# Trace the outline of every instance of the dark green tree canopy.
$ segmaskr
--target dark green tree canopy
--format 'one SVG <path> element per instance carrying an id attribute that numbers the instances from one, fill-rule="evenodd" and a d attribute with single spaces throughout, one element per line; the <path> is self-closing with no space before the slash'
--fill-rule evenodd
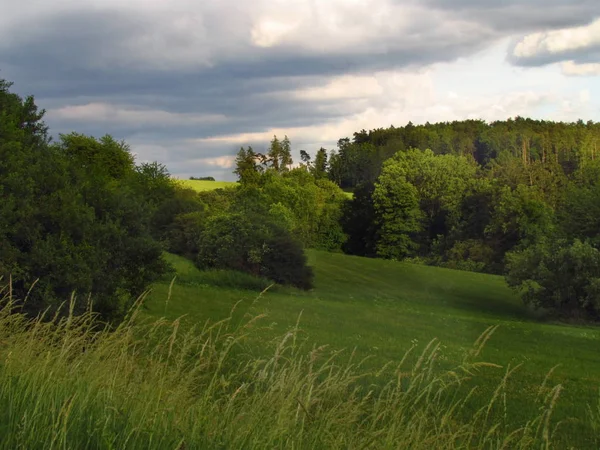
<path id="1" fill-rule="evenodd" d="M 160 246 L 151 238 L 149 225 L 150 217 L 144 194 L 136 188 L 135 165 L 127 147 L 108 136 L 98 139 L 77 134 L 63 135 L 56 144 L 49 144 L 46 127 L 42 121 L 43 111 L 39 112 L 31 96 L 24 100 L 8 91 L 9 83 L 0 82 L 0 218 L 0 277 L 12 280 L 13 295 L 17 299 L 29 298 L 24 307 L 33 314 L 47 309 L 55 309 L 75 292 L 78 296 L 78 308 L 87 308 L 86 299 L 91 293 L 94 309 L 108 319 L 121 316 L 136 298 L 166 269 Z"/>

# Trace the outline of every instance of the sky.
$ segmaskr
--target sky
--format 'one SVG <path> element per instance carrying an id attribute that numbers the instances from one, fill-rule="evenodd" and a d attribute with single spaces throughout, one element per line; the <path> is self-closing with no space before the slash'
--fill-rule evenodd
<path id="1" fill-rule="evenodd" d="M 233 159 L 240 146 L 250 145 L 263 152 L 274 135 L 289 137 L 297 159 L 300 148 L 314 154 L 321 146 L 333 150 L 338 140 L 360 130 L 417 123 L 470 119 L 501 120 L 517 116 L 566 121 L 600 121 L 600 0 L 61 0 L 0 0 L 0 77 L 14 82 L 13 91 L 23 95 L 34 94 L 53 135 L 75 131 L 99 137 L 107 133 L 128 143 L 138 162 L 158 160 L 176 177 L 211 176 L 221 180 L 233 180 Z"/>

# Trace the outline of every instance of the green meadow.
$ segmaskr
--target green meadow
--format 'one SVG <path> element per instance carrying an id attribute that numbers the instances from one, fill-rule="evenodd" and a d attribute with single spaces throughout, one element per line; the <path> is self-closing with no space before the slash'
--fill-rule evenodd
<path id="1" fill-rule="evenodd" d="M 316 276 L 316 287 L 308 292 L 271 285 L 266 281 L 228 271 L 200 272 L 186 259 L 167 254 L 177 276 L 157 284 L 117 329 L 104 328 L 89 314 L 74 316 L 68 313 L 76 299 L 64 305 L 65 314 L 33 320 L 14 312 L 8 285 L 0 293 L 0 449 L 27 448 L 73 449 L 84 448 L 180 449 L 269 448 L 379 448 L 452 449 L 598 448 L 600 426 L 598 328 L 542 323 L 523 307 L 500 277 L 404 263 L 308 251 Z"/>
<path id="2" fill-rule="evenodd" d="M 539 385 L 562 386 L 553 418 L 559 424 L 555 436 L 561 447 L 571 445 L 577 448 L 593 448 L 597 443 L 592 429 L 584 423 L 584 418 L 597 403 L 600 384 L 600 329 L 596 327 L 545 323 L 528 311 L 505 284 L 503 277 L 390 261 L 369 259 L 309 250 L 309 258 L 316 271 L 316 288 L 308 293 L 278 286 L 259 296 L 256 291 L 237 288 L 234 280 L 217 287 L 207 274 L 200 272 L 187 260 L 168 255 L 178 272 L 172 285 L 166 282 L 155 286 L 148 300 L 146 313 L 153 317 L 183 318 L 183 323 L 190 325 L 227 318 L 234 307 L 236 320 L 263 315 L 262 327 L 253 337 L 253 351 L 260 355 L 265 343 L 298 326 L 302 335 L 314 346 L 326 345 L 333 350 L 344 350 L 346 355 L 353 353 L 358 360 L 368 357 L 363 366 L 374 371 L 389 363 L 397 363 L 410 348 L 414 347 L 414 360 L 433 338 L 440 342 L 439 370 L 452 368 L 488 327 L 498 326 L 480 354 L 482 360 L 499 365 L 485 370 L 463 387 L 466 391 L 477 385 L 477 391 L 465 412 L 466 416 L 488 402 L 505 373 L 514 369 L 506 383 L 505 398 L 508 416 L 512 425 L 523 424 L 538 411 Z M 377 384 L 378 380 L 368 378 L 362 382 Z"/>

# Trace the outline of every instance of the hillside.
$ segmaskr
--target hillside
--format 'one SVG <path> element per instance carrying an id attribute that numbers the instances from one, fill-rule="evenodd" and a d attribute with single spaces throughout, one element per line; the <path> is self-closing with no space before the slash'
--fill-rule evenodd
<path id="1" fill-rule="evenodd" d="M 177 180 L 185 187 L 193 189 L 198 192 L 206 191 L 221 188 L 233 187 L 237 184 L 236 182 L 222 181 L 216 181 L 194 180 L 185 180 Z"/>
<path id="2" fill-rule="evenodd" d="M 357 360 L 370 355 L 367 366 L 377 368 L 390 361 L 398 361 L 414 343 L 420 351 L 431 339 L 438 338 L 443 346 L 442 366 L 456 363 L 484 330 L 491 325 L 500 325 L 481 354 L 484 360 L 500 364 L 503 368 L 486 371 L 480 386 L 482 395 L 490 395 L 507 369 L 522 364 L 508 383 L 509 411 L 513 420 L 519 421 L 535 413 L 538 388 L 548 371 L 559 364 L 549 379 L 549 385 L 563 384 L 564 390 L 558 402 L 555 418 L 584 417 L 587 404 L 595 401 L 600 383 L 600 362 L 597 357 L 600 328 L 560 325 L 536 321 L 506 286 L 502 277 L 411 264 L 311 251 L 308 256 L 316 272 L 316 289 L 307 293 L 289 288 L 276 288 L 256 301 L 257 292 L 210 286 L 187 260 L 170 255 L 178 273 L 169 302 L 165 303 L 169 289 L 167 282 L 156 285 L 147 305 L 149 315 L 173 318 L 185 315 L 188 324 L 226 318 L 235 303 L 244 300 L 237 307 L 237 317 L 266 313 L 265 325 L 271 325 L 261 332 L 260 340 L 265 341 L 280 335 L 294 326 L 300 317 L 300 327 L 312 343 L 329 345 L 333 349 L 356 349 Z M 591 446 L 591 430 L 582 430 L 577 423 L 565 423 L 559 436 L 563 443 L 575 439 L 579 448 Z"/>

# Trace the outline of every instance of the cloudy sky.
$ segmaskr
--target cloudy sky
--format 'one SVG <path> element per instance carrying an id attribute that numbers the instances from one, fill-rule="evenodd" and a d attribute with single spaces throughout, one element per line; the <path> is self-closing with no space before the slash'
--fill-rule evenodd
<path id="1" fill-rule="evenodd" d="M 297 153 L 301 148 L 313 153 L 321 146 L 333 149 L 338 139 L 361 129 L 470 118 L 493 120 L 519 116 L 560 120 L 600 120 L 600 0 L 92 0 L 0 0 L 0 77 L 15 82 L 15 92 L 35 95 L 37 103 L 47 110 L 46 120 L 54 134 L 75 131 L 100 136 L 107 133 L 129 142 L 139 161 L 159 160 L 179 177 L 212 175 L 219 179 L 233 179 L 231 161 L 240 145 L 250 145 L 261 151 L 272 136 L 288 134 Z"/>

